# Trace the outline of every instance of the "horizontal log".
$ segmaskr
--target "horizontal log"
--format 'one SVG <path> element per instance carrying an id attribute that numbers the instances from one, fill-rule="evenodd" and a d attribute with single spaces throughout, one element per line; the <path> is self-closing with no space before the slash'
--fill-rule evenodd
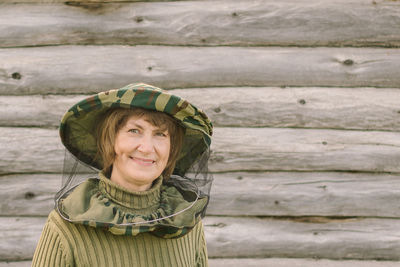
<path id="1" fill-rule="evenodd" d="M 72 95 L 59 96 L 51 95 L 34 95 L 30 96 L 0 96 L 0 126 L 16 126 L 49 127 L 58 127 L 61 119 L 65 112 L 74 104 L 86 97 L 87 96 L 81 95 L 76 96 Z"/>
<path id="2" fill-rule="evenodd" d="M 0 224 L 1 228 L 0 233 L 1 238 L 0 241 L 0 261 L 18 261 L 31 260 L 46 220 L 46 218 L 38 217 L 0 217 Z"/>
<path id="3" fill-rule="evenodd" d="M 11 261 L 9 262 L 0 262 L 0 267 L 31 267 L 31 261 Z"/>
<path id="4" fill-rule="evenodd" d="M 112 46 L 60 46 L 58 47 L 47 47 L 0 49 L 0 95 L 40 94 L 89 93 L 115 88 L 134 82 L 144 82 L 168 89 L 175 88 L 257 86 L 289 86 L 372 87 L 400 87 L 400 49 L 346 48 L 312 48 L 208 47 Z"/>
<path id="5" fill-rule="evenodd" d="M 366 267 L 364 266 L 373 267 L 398 267 L 399 263 L 398 261 L 383 261 L 347 260 L 343 261 L 322 259 L 298 259 L 276 258 L 267 258 L 263 259 L 257 258 L 251 258 L 243 259 L 232 258 L 228 259 L 209 259 L 209 263 L 210 267 L 227 267 L 236 266 L 257 267 L 261 266 L 268 267 L 318 267 L 322 266 L 327 267 L 335 267 L 339 266 L 344 267 Z M 0 262 L 0 267 L 31 267 L 31 261 L 21 261 L 19 262 Z"/>
<path id="6" fill-rule="evenodd" d="M 269 219 L 226 217 L 215 217 L 209 216 L 204 219 L 205 231 L 210 258 L 232 258 L 275 257 L 344 259 L 377 260 L 400 260 L 400 240 L 397 234 L 400 230 L 400 220 L 390 219 L 379 219 L 313 220 L 309 219 L 305 221 L 300 219 Z M 4 261 L 27 260 L 31 259 L 46 218 L 28 217 L 0 217 L 0 234 L 2 238 L 0 242 L 0 259 Z"/>
<path id="7" fill-rule="evenodd" d="M 283 127 L 306 128 L 353 129 L 358 129 L 400 131 L 400 90 L 387 88 L 278 88 L 274 87 L 266 88 L 246 88 L 214 88 L 180 89 L 173 90 L 169 92 L 183 97 L 200 107 L 209 115 L 215 126 L 254 127 Z M 87 96 L 84 95 L 36 95 L 32 96 L 0 96 L 0 126 L 58 126 L 60 119 L 66 110 L 74 104 Z"/>
<path id="8" fill-rule="evenodd" d="M 0 216 L 47 216 L 54 207 L 54 198 L 55 194 L 61 187 L 61 174 L 28 174 L 24 175 L 18 175 L 0 176 Z"/>
<path id="9" fill-rule="evenodd" d="M 40 172 L 51 172 L 62 173 L 63 169 L 64 153 L 65 149 L 63 147 L 59 138 L 57 130 L 53 130 L 29 128 L 0 128 L 0 147 L 2 148 L 0 151 L 0 174 L 13 173 L 21 173 L 25 172 L 29 173 Z"/>
<path id="10" fill-rule="evenodd" d="M 2 0 L 2 3 L 19 3 L 17 4 L 23 3 L 21 4 L 31 3 L 42 4 L 51 3 L 55 4 L 56 3 L 62 3 L 67 5 L 78 6 L 86 7 L 86 6 L 90 7 L 90 5 L 95 4 L 101 4 L 117 2 L 117 3 L 122 2 L 143 2 L 143 0 L 73 0 L 69 1 L 63 0 Z M 146 2 L 160 2 L 185 1 L 187 0 L 146 0 Z M 192 1 L 200 1 L 198 0 L 189 0 Z"/>
<path id="11" fill-rule="evenodd" d="M 266 170 L 283 171 L 287 170 L 294 171 L 351 171 L 374 172 L 399 172 L 400 148 L 399 132 L 357 131 L 328 130 L 292 129 L 264 128 L 216 128 L 212 146 L 213 151 L 210 166 L 211 170 L 216 172 L 235 171 L 257 171 Z"/>
<path id="12" fill-rule="evenodd" d="M 400 218 L 400 212 L 397 206 L 397 200 L 400 193 L 400 176 L 395 175 L 343 173 L 304 173 L 268 172 L 266 173 L 234 173 L 214 174 L 214 181 L 211 193 L 211 200 L 207 211 L 207 215 L 244 216 L 340 216 L 350 217 L 354 216 L 371 217 L 395 217 Z M 12 175 L 0 177 L 0 216 L 46 216 L 54 207 L 54 195 L 60 189 L 61 179 L 61 174 L 27 174 L 23 175 Z"/>
<path id="13" fill-rule="evenodd" d="M 229 267 L 234 266 L 257 267 L 261 266 L 266 267 L 328 267 L 371 267 L 398 267 L 400 263 L 397 261 L 378 261 L 368 260 L 370 261 L 362 260 L 338 260 L 316 259 L 303 259 L 273 258 L 251 258 L 241 259 L 236 258 L 232 259 L 209 259 L 209 263 L 210 267 Z"/>
<path id="14" fill-rule="evenodd" d="M 375 172 L 400 172 L 400 132 L 356 131 L 297 129 L 263 128 L 230 128 L 216 128 L 211 147 L 212 153 L 209 166 L 211 171 L 216 172 L 241 171 L 350 171 Z M 64 158 L 64 150 L 59 139 L 58 130 L 33 128 L 16 128 L 0 127 L 0 159 L 0 174 L 21 173 L 61 172 Z"/>
<path id="15" fill-rule="evenodd" d="M 398 26 L 400 22 L 400 4 L 395 1 L 336 0 L 332 1 L 311 0 L 295 1 L 270 1 L 261 0 L 249 2 L 245 0 L 205 1 L 192 1 L 149 3 L 81 3 L 53 4 L 62 1 L 49 0 L 52 4 L 38 4 L 2 5 L 0 12 L 0 43 L 2 47 L 78 44 L 127 44 L 202 45 L 279 46 L 373 46 L 400 47 L 400 30 Z"/>
<path id="16" fill-rule="evenodd" d="M 297 173 L 293 172 L 251 173 L 239 173 L 214 174 L 214 180 L 211 192 L 211 198 L 207 214 L 212 215 L 241 216 L 348 216 L 383 217 L 400 217 L 397 201 L 400 191 L 400 175 L 387 175 L 344 173 Z"/>
<path id="17" fill-rule="evenodd" d="M 278 257 L 344 259 L 383 260 L 400 260 L 400 240 L 397 234 L 400 229 L 400 220 L 376 219 L 318 220 L 291 220 L 226 217 L 205 217 L 205 228 L 209 257 L 235 257 L 239 258 L 258 257 Z"/>

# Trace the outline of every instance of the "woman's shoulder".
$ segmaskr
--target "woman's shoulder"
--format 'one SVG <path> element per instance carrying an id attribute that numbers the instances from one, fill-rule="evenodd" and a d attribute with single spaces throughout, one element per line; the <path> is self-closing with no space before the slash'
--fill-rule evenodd
<path id="1" fill-rule="evenodd" d="M 69 222 L 62 218 L 58 212 L 55 209 L 50 212 L 46 224 L 49 228 L 55 232 L 56 232 L 62 237 L 66 235 L 70 232 L 72 232 L 72 228 L 76 227 L 75 225 Z"/>

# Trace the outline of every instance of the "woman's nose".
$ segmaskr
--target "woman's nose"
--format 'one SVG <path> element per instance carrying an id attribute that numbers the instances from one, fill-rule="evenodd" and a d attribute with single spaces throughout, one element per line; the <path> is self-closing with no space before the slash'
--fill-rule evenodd
<path id="1" fill-rule="evenodd" d="M 151 136 L 144 135 L 141 139 L 140 142 L 138 149 L 141 152 L 145 153 L 149 153 L 154 152 L 154 146 L 153 141 Z"/>

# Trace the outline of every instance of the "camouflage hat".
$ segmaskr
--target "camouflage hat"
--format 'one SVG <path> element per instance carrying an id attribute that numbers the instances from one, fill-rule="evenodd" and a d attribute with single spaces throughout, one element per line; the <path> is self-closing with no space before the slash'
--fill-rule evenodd
<path id="1" fill-rule="evenodd" d="M 60 126 L 60 135 L 63 145 L 79 160 L 97 169 L 102 169 L 102 161 L 96 157 L 97 151 L 97 146 L 95 137 L 96 127 L 100 121 L 100 117 L 110 108 L 118 107 L 127 108 L 138 107 L 167 113 L 174 117 L 186 128 L 183 145 L 174 172 L 176 174 L 183 175 L 191 166 L 209 147 L 211 142 L 212 128 L 212 124 L 207 116 L 202 111 L 191 104 L 187 101 L 164 90 L 147 84 L 139 83 L 141 84 L 131 84 L 122 88 L 99 93 L 83 100 L 72 106 L 62 118 Z"/>

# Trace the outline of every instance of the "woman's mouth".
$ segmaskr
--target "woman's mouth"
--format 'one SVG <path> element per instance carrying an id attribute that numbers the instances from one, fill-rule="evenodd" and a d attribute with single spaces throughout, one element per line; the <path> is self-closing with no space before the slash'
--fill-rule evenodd
<path id="1" fill-rule="evenodd" d="M 142 158 L 136 157 L 130 157 L 134 162 L 139 164 L 141 165 L 148 166 L 153 165 L 151 164 L 155 163 L 155 161 L 151 159 Z"/>

